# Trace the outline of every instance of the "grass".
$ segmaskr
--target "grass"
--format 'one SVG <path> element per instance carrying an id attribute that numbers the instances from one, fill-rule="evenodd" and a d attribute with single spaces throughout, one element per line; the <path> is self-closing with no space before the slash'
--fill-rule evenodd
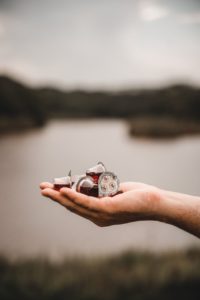
<path id="1" fill-rule="evenodd" d="M 119 300 L 123 299 L 127 300 L 132 299 L 136 300 L 179 299 L 199 299 L 200 291 L 200 250 L 196 249 L 191 249 L 184 252 L 172 252 L 160 255 L 127 251 L 118 256 L 99 258 L 66 258 L 62 262 L 56 263 L 43 258 L 23 260 L 23 259 L 12 262 L 8 259 L 2 256 L 0 259 L 0 299 L 5 300 L 18 299 L 22 300 L 37 299 L 44 299 L 59 300 L 63 299 L 78 300 Z"/>

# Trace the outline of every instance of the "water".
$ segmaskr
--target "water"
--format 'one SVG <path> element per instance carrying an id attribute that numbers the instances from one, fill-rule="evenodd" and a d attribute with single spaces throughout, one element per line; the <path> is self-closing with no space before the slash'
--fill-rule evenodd
<path id="1" fill-rule="evenodd" d="M 118 120 L 104 121 L 71 121 L 53 122 L 41 130 L 0 137 L 0 189 L 1 193 L 0 200 L 0 252 L 13 256 L 24 256 L 47 255 L 53 258 L 61 258 L 67 255 L 78 254 L 103 254 L 117 252 L 128 248 L 158 251 L 183 248 L 191 246 L 200 246 L 199 240 L 188 233 L 169 225 L 150 221 L 140 222 L 103 228 L 98 227 L 88 221 L 70 213 L 64 208 L 40 195 L 38 186 L 41 181 L 51 180 L 52 178 L 66 175 L 70 169 L 79 174 L 98 161 L 103 161 L 109 169 L 117 173 L 121 181 L 140 181 L 156 185 L 163 188 L 196 195 L 200 195 L 200 185 L 199 180 L 200 176 L 200 137 L 184 138 L 171 141 L 155 141 L 139 139 L 132 139 L 128 136 L 126 124 Z"/>

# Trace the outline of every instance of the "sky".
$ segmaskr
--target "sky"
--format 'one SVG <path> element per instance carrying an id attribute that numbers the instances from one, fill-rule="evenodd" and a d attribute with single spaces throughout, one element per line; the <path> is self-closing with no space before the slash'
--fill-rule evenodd
<path id="1" fill-rule="evenodd" d="M 200 0 L 56 0 L 42 0 L 38 1 L 30 0 L 0 0 L 0 73 L 8 74 L 34 85 L 51 85 L 69 88 L 111 88 L 116 89 L 126 87 L 156 86 L 181 82 L 200 85 Z"/>

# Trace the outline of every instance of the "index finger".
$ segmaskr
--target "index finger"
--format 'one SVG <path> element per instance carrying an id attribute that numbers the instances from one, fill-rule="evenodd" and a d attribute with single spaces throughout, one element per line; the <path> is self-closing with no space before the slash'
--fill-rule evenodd
<path id="1" fill-rule="evenodd" d="M 42 189 L 42 190 L 46 188 L 52 188 L 55 186 L 51 183 L 47 182 L 44 182 L 40 183 L 40 189 Z"/>
<path id="2" fill-rule="evenodd" d="M 102 207 L 100 199 L 94 197 L 88 196 L 84 194 L 80 193 L 68 188 L 62 188 L 60 191 L 61 194 L 65 196 L 71 201 L 84 208 L 94 211 L 101 211 L 102 209 Z"/>

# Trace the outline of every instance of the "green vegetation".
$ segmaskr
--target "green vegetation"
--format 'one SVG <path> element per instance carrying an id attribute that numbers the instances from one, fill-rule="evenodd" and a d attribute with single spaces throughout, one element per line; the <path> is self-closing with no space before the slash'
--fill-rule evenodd
<path id="1" fill-rule="evenodd" d="M 44 259 L 39 259 L 19 260 L 11 262 L 3 256 L 0 260 L 0 299 L 5 300 L 18 299 L 22 300 L 43 299 L 59 300 L 63 299 L 78 300 L 127 300 L 131 299 L 138 300 L 144 300 L 193 299 L 191 300 L 199 299 L 200 291 L 200 250 L 193 249 L 183 252 L 174 252 L 163 254 L 140 253 L 129 251 L 117 256 L 90 259 L 82 258 L 66 259 L 58 263 L 54 263 Z"/>
<path id="2" fill-rule="evenodd" d="M 36 126 L 42 126 L 48 120 L 58 118 L 119 118 L 128 120 L 131 134 L 141 136 L 165 137 L 183 134 L 200 133 L 200 89 L 184 85 L 178 85 L 164 88 L 156 89 L 133 90 L 117 92 L 63 91 L 51 88 L 37 88 L 33 89 L 4 76 L 0 76 L 0 131 L 25 128 Z"/>

